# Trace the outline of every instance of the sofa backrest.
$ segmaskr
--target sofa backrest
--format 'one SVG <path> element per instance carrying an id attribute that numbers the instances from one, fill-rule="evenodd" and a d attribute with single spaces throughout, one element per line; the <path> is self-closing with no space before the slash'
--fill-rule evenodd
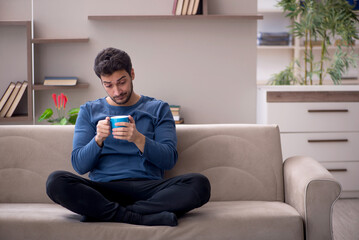
<path id="1" fill-rule="evenodd" d="M 166 173 L 166 177 L 169 177 L 189 172 L 197 172 L 206 175 L 209 179 L 212 187 L 211 196 L 211 201 L 225 201 L 248 200 L 271 201 L 284 201 L 283 188 L 283 174 L 282 169 L 283 163 L 281 149 L 279 130 L 276 125 L 238 124 L 215 124 L 211 125 L 177 125 L 178 148 L 179 158 L 177 163 L 173 170 Z"/>
<path id="2" fill-rule="evenodd" d="M 209 178 L 212 186 L 212 201 L 223 200 L 229 201 L 234 200 L 252 200 L 283 201 L 283 184 L 282 161 L 279 132 L 277 126 L 245 125 L 241 124 L 231 125 L 177 125 L 178 146 L 179 158 L 175 167 L 166 173 L 166 177 L 192 172 L 202 173 Z M 72 142 L 74 127 L 69 126 L 28 125 L 6 126 L 2 125 L 0 129 L 0 203 L 22 203 L 26 202 L 39 203 L 51 203 L 45 192 L 45 185 L 48 175 L 55 170 L 65 170 L 74 172 L 71 163 Z"/>
<path id="3" fill-rule="evenodd" d="M 74 172 L 71 163 L 72 140 L 73 138 L 74 126 L 60 126 L 38 125 L 13 125 L 9 126 L 0 126 L 0 203 L 48 203 L 52 202 L 46 195 L 45 185 L 48 175 L 55 170 L 65 170 Z"/>

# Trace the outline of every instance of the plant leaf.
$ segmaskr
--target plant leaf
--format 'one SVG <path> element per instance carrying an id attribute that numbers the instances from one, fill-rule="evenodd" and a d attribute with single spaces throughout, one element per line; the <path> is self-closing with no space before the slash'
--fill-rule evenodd
<path id="1" fill-rule="evenodd" d="M 68 122 L 73 125 L 75 125 L 77 118 L 78 115 L 72 115 L 68 118 Z"/>
<path id="2" fill-rule="evenodd" d="M 68 111 L 68 115 L 71 115 L 78 114 L 80 110 L 80 108 L 73 108 Z"/>
<path id="3" fill-rule="evenodd" d="M 48 108 L 48 110 L 47 108 L 39 118 L 38 121 L 40 122 L 46 119 L 49 119 L 53 114 L 53 110 L 50 108 Z"/>
<path id="4" fill-rule="evenodd" d="M 68 121 L 66 118 L 62 118 L 59 123 L 59 125 L 66 125 Z"/>

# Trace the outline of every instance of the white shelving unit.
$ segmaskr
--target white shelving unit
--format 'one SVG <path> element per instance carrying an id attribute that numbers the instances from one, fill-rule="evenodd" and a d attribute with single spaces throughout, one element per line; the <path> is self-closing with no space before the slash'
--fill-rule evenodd
<path id="1" fill-rule="evenodd" d="M 263 85 L 267 84 L 272 75 L 283 70 L 295 59 L 300 59 L 300 57 L 304 52 L 304 48 L 301 39 L 293 38 L 289 46 L 257 46 L 257 85 Z M 291 20 L 284 15 L 286 15 L 277 5 L 278 0 L 258 0 L 258 13 L 263 15 L 263 20 L 258 22 L 258 32 L 289 32 L 288 26 L 291 25 Z M 342 84 L 345 85 L 359 84 L 359 80 L 345 79 L 346 78 L 358 78 L 359 74 L 358 68 L 351 68 L 344 77 Z M 319 59 L 320 51 L 320 47 L 314 47 L 314 56 Z M 324 85 L 333 85 L 332 81 L 327 77 L 324 81 Z M 334 53 L 335 47 L 328 47 L 329 52 Z M 357 54 L 359 53 L 359 46 L 355 46 L 354 49 Z"/>
<path id="2" fill-rule="evenodd" d="M 262 85 L 266 84 L 269 80 L 273 74 L 277 73 L 285 68 L 291 62 L 294 57 L 295 48 L 293 44 L 287 46 L 257 46 L 257 84 Z M 258 22 L 258 33 L 263 32 L 289 32 L 288 26 L 291 24 L 290 20 L 285 17 L 285 15 L 280 8 L 276 7 L 277 1 L 275 0 L 258 0 L 258 13 L 263 15 L 263 20 Z"/>

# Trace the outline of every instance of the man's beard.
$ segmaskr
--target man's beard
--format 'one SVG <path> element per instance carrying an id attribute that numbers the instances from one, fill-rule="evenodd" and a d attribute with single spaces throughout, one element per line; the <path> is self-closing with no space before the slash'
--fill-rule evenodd
<path id="1" fill-rule="evenodd" d="M 129 99 L 130 100 L 133 93 L 133 84 L 131 81 L 131 88 L 129 93 L 125 99 L 121 101 L 118 101 L 114 98 L 116 97 L 109 96 L 112 100 L 114 102 L 119 105 L 123 105 L 127 103 L 128 103 Z"/>

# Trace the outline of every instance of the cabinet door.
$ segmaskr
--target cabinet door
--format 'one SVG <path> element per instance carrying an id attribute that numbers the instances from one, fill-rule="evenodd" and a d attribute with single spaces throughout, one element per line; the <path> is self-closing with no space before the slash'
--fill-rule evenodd
<path id="1" fill-rule="evenodd" d="M 281 141 L 283 157 L 285 159 L 292 156 L 301 155 L 312 157 L 318 161 L 322 162 L 343 161 L 359 161 L 359 132 L 342 132 L 340 133 L 281 133 Z"/>
<path id="2" fill-rule="evenodd" d="M 325 131 L 323 132 L 334 131 L 359 131 L 359 103 L 355 102 L 355 103 L 344 102 L 342 103 L 268 103 L 267 121 L 271 124 L 278 124 L 281 132 L 318 132 Z"/>
<path id="3" fill-rule="evenodd" d="M 358 191 L 359 189 L 359 162 L 334 162 L 332 163 L 322 163 L 323 166 L 327 168 L 340 183 L 342 186 L 342 190 L 345 191 Z"/>

